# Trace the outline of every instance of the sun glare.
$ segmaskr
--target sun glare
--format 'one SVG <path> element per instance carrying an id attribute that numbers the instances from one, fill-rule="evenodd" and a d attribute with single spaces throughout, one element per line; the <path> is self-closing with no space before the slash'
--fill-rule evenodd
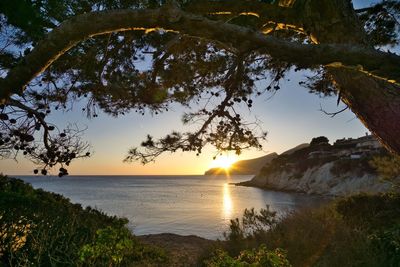
<path id="1" fill-rule="evenodd" d="M 218 156 L 216 159 L 211 162 L 210 168 L 222 168 L 226 170 L 227 170 L 230 168 L 233 163 L 237 161 L 237 156 L 223 155 L 222 156 Z"/>

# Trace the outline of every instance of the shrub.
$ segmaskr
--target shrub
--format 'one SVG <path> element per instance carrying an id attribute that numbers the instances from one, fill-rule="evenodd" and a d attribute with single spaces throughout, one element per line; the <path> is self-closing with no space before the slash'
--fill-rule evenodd
<path id="1" fill-rule="evenodd" d="M 357 176 L 361 176 L 365 174 L 375 174 L 376 172 L 374 168 L 369 163 L 371 158 L 370 156 L 366 156 L 359 159 L 351 159 L 347 158 L 336 160 L 330 171 L 333 175 L 337 176 L 341 176 L 350 173 L 356 174 Z"/>
<path id="2" fill-rule="evenodd" d="M 375 156 L 369 163 L 372 167 L 376 169 L 377 172 L 383 180 L 390 181 L 391 183 L 392 181 L 395 186 L 400 187 L 400 183 L 398 180 L 396 184 L 395 178 L 399 178 L 400 176 L 400 156 L 389 154 L 390 155 L 385 155 Z"/>
<path id="3" fill-rule="evenodd" d="M 391 193 L 389 194 L 380 194 L 376 195 L 364 194 L 359 194 L 340 200 L 335 203 L 335 209 L 344 221 L 352 227 L 361 227 L 369 231 L 385 229 L 390 228 L 400 222 L 400 195 Z"/>
<path id="4" fill-rule="evenodd" d="M 269 227 L 259 227 L 259 222 L 256 218 L 258 213 L 252 211 L 247 213 L 242 220 L 232 220 L 230 232 L 225 235 L 228 240 L 220 243 L 220 249 L 226 250 L 210 262 L 217 262 L 216 258 L 225 263 L 218 266 L 247 266 L 242 264 L 240 256 L 243 251 L 256 253 L 257 249 L 264 244 L 267 251 L 273 252 L 280 248 L 286 251 L 285 259 L 294 266 L 329 266 L 396 267 L 400 261 L 400 195 L 393 194 L 371 195 L 362 194 L 341 199 L 320 208 L 303 210 L 292 213 L 281 219 L 277 218 L 275 214 L 269 212 L 269 219 L 273 218 L 273 223 L 264 225 Z M 258 229 L 255 231 L 248 231 L 244 229 Z M 245 219 L 247 216 L 253 219 Z M 263 266 L 256 264 L 252 266 Z M 243 223 L 244 218 L 247 224 Z"/>
<path id="5" fill-rule="evenodd" d="M 84 245 L 79 252 L 81 262 L 89 263 L 90 266 L 97 266 L 100 264 L 105 266 L 109 266 L 114 264 L 117 265 L 121 264 L 124 259 L 125 255 L 128 255 L 133 249 L 133 241 L 130 237 L 129 229 L 123 228 L 114 228 L 110 226 L 106 228 L 97 230 L 95 239 L 94 239 L 93 243 Z"/>
<path id="6" fill-rule="evenodd" d="M 242 251 L 238 256 L 234 258 L 228 255 L 225 251 L 221 250 L 217 250 L 211 258 L 205 262 L 205 265 L 209 267 L 223 267 L 252 266 L 275 267 L 289 267 L 291 266 L 285 255 L 285 251 L 276 248 L 273 252 L 268 250 L 265 245 L 261 245 L 258 249 L 246 250 Z"/>
<path id="7" fill-rule="evenodd" d="M 313 146 L 321 144 L 326 144 L 328 143 L 329 145 L 329 139 L 327 137 L 323 136 L 319 136 L 319 137 L 312 138 L 311 143 L 310 141 L 310 146 Z"/>
<path id="8" fill-rule="evenodd" d="M 253 209 L 245 209 L 242 219 L 240 221 L 237 217 L 235 220 L 231 220 L 230 226 L 230 230 L 228 233 L 224 233 L 225 238 L 227 239 L 230 244 L 227 247 L 230 253 L 236 254 L 242 250 L 248 248 L 256 248 L 259 244 L 258 240 L 262 240 L 264 235 L 267 231 L 267 230 L 276 225 L 277 221 L 277 213 L 271 210 L 268 204 L 265 209 L 261 209 L 258 213 Z M 255 245 L 251 245 L 252 242 Z"/>
<path id="9" fill-rule="evenodd" d="M 297 173 L 303 175 L 305 171 L 312 168 L 321 166 L 325 164 L 333 161 L 337 159 L 337 157 L 333 156 L 328 156 L 330 157 L 312 158 L 306 158 L 298 161 L 296 165 L 296 169 Z"/>
<path id="10" fill-rule="evenodd" d="M 125 226 L 128 220 L 110 216 L 89 207 L 84 209 L 80 205 L 70 203 L 69 200 L 57 194 L 46 192 L 40 189 L 36 190 L 21 180 L 0 176 L 0 265 L 11 266 L 77 266 L 86 265 L 87 261 L 96 262 L 96 266 L 110 266 L 110 264 L 118 264 L 125 265 L 125 259 L 141 261 L 150 259 L 146 257 L 152 253 L 139 254 L 136 252 L 145 250 L 144 246 L 135 241 L 134 237 Z M 116 249 L 112 252 L 106 254 L 100 247 L 100 243 L 109 242 L 110 248 Z M 101 255 L 96 252 L 102 251 Z M 89 252 L 93 249 L 93 253 Z"/>

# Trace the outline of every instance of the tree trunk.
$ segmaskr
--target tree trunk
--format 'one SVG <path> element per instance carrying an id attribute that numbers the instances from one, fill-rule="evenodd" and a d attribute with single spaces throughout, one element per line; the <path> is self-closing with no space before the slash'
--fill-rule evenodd
<path id="1" fill-rule="evenodd" d="M 400 87 L 384 80 L 367 75 L 357 70 L 340 68 L 329 68 L 330 73 L 332 74 L 340 90 L 342 100 L 347 104 L 360 120 L 380 141 L 386 148 L 395 153 L 400 154 Z"/>
<path id="2" fill-rule="evenodd" d="M 338 88 L 339 88 L 342 101 L 352 110 L 361 121 L 387 149 L 400 155 L 400 86 L 384 78 L 373 76 L 371 72 L 367 72 L 363 70 L 362 66 L 344 66 L 339 64 L 337 67 L 327 67 L 327 69 L 334 79 Z M 346 0 L 298 0 L 297 5 L 303 4 L 304 28 L 308 29 L 317 39 L 321 43 L 355 44 L 368 47 L 368 43 L 364 31 L 352 6 L 350 1 Z"/>

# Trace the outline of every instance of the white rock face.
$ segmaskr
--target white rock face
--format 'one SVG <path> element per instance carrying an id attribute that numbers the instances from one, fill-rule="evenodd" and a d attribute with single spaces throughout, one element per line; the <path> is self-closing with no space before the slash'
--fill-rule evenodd
<path id="1" fill-rule="evenodd" d="M 308 169 L 301 177 L 294 177 L 294 173 L 288 170 L 267 175 L 257 175 L 246 185 L 250 185 L 277 190 L 303 192 L 309 194 L 315 194 L 335 196 L 344 196 L 363 192 L 368 193 L 377 193 L 387 191 L 391 189 L 391 184 L 387 182 L 382 182 L 377 175 L 367 174 L 359 176 L 353 173 L 348 173 L 338 176 L 333 175 L 330 170 L 333 165 L 332 161 L 321 166 Z"/>

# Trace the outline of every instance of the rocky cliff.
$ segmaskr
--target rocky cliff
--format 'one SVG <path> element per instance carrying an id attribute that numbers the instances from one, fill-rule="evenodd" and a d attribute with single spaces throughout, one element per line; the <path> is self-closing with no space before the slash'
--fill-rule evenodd
<path id="1" fill-rule="evenodd" d="M 253 186 L 275 190 L 301 192 L 309 194 L 315 194 L 335 196 L 343 196 L 363 192 L 374 193 L 388 191 L 392 185 L 386 182 L 382 182 L 376 174 L 365 173 L 360 175 L 354 172 L 347 172 L 340 175 L 333 174 L 331 170 L 334 166 L 334 162 L 330 162 L 320 166 L 307 169 L 301 176 L 295 175 L 293 171 L 282 171 L 269 174 L 261 174 L 257 175 L 250 181 L 243 183 L 240 185 Z"/>
<path id="2" fill-rule="evenodd" d="M 332 151 L 332 147 L 326 146 L 325 149 L 312 147 L 307 147 L 296 150 L 292 153 L 282 154 L 264 166 L 256 176 L 252 180 L 238 184 L 248 186 L 254 186 L 273 190 L 302 192 L 309 194 L 315 194 L 335 196 L 341 196 L 363 192 L 371 193 L 375 193 L 387 191 L 392 188 L 392 184 L 387 182 L 383 182 L 369 163 L 371 159 L 375 154 L 366 154 L 360 158 L 352 158 L 340 156 L 342 151 L 337 151 L 334 153 L 329 153 L 321 154 L 320 151 Z"/>

